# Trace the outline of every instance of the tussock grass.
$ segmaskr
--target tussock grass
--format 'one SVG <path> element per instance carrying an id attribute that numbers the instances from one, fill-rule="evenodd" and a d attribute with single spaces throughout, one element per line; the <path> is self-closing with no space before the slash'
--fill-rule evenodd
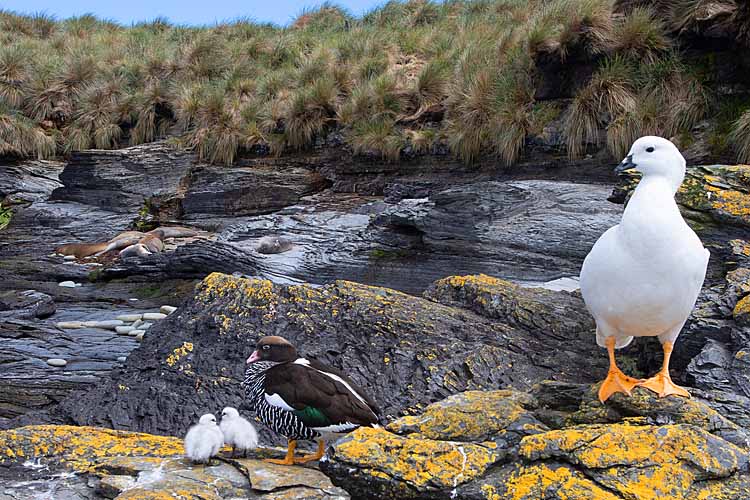
<path id="1" fill-rule="evenodd" d="M 581 156 L 589 144 L 605 143 L 618 156 L 632 138 L 645 131 L 667 135 L 685 132 L 706 115 L 711 100 L 700 82 L 681 63 L 670 33 L 690 28 L 696 13 L 706 6 L 702 0 L 664 0 L 640 3 L 623 15 L 613 15 L 614 0 L 392 0 L 358 18 L 331 2 L 303 12 L 287 29 L 240 19 L 204 27 L 177 26 L 159 18 L 126 27 L 88 15 L 58 21 L 44 14 L 20 15 L 0 10 L 0 154 L 22 157 L 46 157 L 87 148 L 115 148 L 167 138 L 212 163 L 231 164 L 242 153 L 259 150 L 278 153 L 315 147 L 336 129 L 355 153 L 397 161 L 406 148 L 416 154 L 433 151 L 438 142 L 468 163 L 490 154 L 509 166 L 521 156 L 529 134 L 537 134 L 552 121 L 563 120 L 569 156 Z M 568 109 L 550 108 L 535 99 L 539 60 L 578 64 L 583 60 L 599 64 L 593 77 L 581 85 Z M 737 121 L 735 144 L 740 144 L 748 130 Z"/>
<path id="2" fill-rule="evenodd" d="M 737 151 L 739 161 L 743 163 L 750 163 L 750 110 L 746 111 L 734 122 L 732 131 L 729 138 Z"/>

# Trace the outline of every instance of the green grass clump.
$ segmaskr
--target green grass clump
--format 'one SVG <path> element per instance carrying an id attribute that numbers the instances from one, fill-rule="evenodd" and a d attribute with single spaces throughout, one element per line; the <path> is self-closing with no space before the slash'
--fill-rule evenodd
<path id="1" fill-rule="evenodd" d="M 647 131 L 664 135 L 683 134 L 706 115 L 710 103 L 702 76 L 692 75 L 676 51 L 673 32 L 690 28 L 704 2 L 693 0 L 638 2 L 624 14 L 613 12 L 619 2 L 604 0 L 410 0 L 388 2 L 358 18 L 331 2 L 304 12 L 287 28 L 240 19 L 203 27 L 178 26 L 159 18 L 126 27 L 88 15 L 58 21 L 44 14 L 22 15 L 0 10 L 0 156 L 45 158 L 88 148 L 112 149 L 164 139 L 195 151 L 202 161 L 227 165 L 248 152 L 304 150 L 322 142 L 333 130 L 340 132 L 352 152 L 396 162 L 407 147 L 414 155 L 431 152 L 439 142 L 468 163 L 490 154 L 511 166 L 523 153 L 527 138 L 558 118 L 564 122 L 568 154 L 578 158 L 589 145 L 605 141 L 612 153 L 619 156 L 633 138 Z M 568 110 L 536 100 L 540 60 L 575 64 L 586 61 L 599 65 L 591 80 L 581 82 Z M 731 127 L 733 143 L 742 155 L 749 128 L 745 119 Z"/>
<path id="2" fill-rule="evenodd" d="M 1 202 L 0 204 L 0 230 L 5 229 L 9 224 L 11 220 L 13 214 L 12 210 L 8 207 L 3 207 Z"/>

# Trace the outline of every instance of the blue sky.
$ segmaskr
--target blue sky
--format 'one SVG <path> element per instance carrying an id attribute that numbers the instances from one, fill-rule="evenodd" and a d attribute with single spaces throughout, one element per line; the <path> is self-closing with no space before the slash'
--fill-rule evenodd
<path id="1" fill-rule="evenodd" d="M 321 4 L 323 0 L 205 0 L 197 1 L 175 0 L 123 0 L 113 1 L 91 0 L 2 0 L 2 9 L 25 13 L 44 12 L 59 18 L 64 18 L 89 13 L 127 25 L 135 22 L 153 19 L 158 16 L 166 17 L 175 23 L 196 25 L 205 24 L 242 17 L 248 17 L 260 22 L 271 22 L 281 25 L 287 24 L 306 8 L 314 7 Z M 386 0 L 342 0 L 334 3 L 346 8 L 355 15 L 359 15 L 375 6 L 381 5 Z"/>

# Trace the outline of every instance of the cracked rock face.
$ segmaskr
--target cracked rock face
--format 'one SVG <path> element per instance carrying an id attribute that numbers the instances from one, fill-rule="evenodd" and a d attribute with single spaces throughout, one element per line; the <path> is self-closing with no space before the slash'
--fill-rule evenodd
<path id="1" fill-rule="evenodd" d="M 391 423 L 386 429 L 359 429 L 332 445 L 321 468 L 356 498 L 432 498 L 537 500 L 570 499 L 747 499 L 750 486 L 748 444 L 744 430 L 701 402 L 673 397 L 660 400 L 644 389 L 636 389 L 631 399 L 618 394 L 605 406 L 596 400 L 595 387 L 547 382 L 536 386 L 529 394 L 515 391 L 465 392 L 428 406 L 422 414 L 404 417 Z"/>

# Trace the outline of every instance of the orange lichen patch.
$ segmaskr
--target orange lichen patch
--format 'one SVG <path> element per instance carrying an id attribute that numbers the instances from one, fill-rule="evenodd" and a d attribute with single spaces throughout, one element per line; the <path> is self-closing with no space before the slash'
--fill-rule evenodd
<path id="1" fill-rule="evenodd" d="M 477 286 L 503 287 L 514 288 L 518 287 L 511 282 L 497 278 L 482 274 L 477 275 L 457 276 L 450 276 L 434 282 L 436 286 L 447 285 L 458 288 L 464 287 L 469 284 Z"/>
<path id="2" fill-rule="evenodd" d="M 274 290 L 272 282 L 268 280 L 245 278 L 240 278 L 220 273 L 214 272 L 207 276 L 196 288 L 196 297 L 206 303 L 229 296 L 242 296 L 249 300 L 245 305 L 251 304 L 256 306 L 265 307 L 276 301 L 278 297 Z"/>
<path id="3" fill-rule="evenodd" d="M 188 355 L 188 353 L 192 352 L 194 347 L 192 343 L 188 342 L 184 342 L 181 346 L 174 349 L 172 353 L 166 358 L 165 362 L 171 367 L 172 367 L 182 358 Z"/>
<path id="4" fill-rule="evenodd" d="M 406 438 L 395 435 L 382 429 L 360 428 L 336 444 L 332 459 L 355 466 L 369 475 L 382 478 L 384 474 L 392 478 L 420 488 L 437 489 L 454 488 L 481 475 L 501 457 L 497 452 L 476 444 Z"/>
<path id="5" fill-rule="evenodd" d="M 525 458 L 532 460 L 551 458 L 560 458 L 591 470 L 602 470 L 597 482 L 620 492 L 628 498 L 641 499 L 682 498 L 694 483 L 697 473 L 709 477 L 722 477 L 731 475 L 748 462 L 747 452 L 704 431 L 691 425 L 639 426 L 613 424 L 585 426 L 549 432 L 525 437 L 521 443 L 519 454 Z"/>
<path id="6" fill-rule="evenodd" d="M 740 316 L 750 316 L 750 294 L 739 301 L 737 303 L 733 311 L 733 316 L 736 320 Z"/>
<path id="7" fill-rule="evenodd" d="M 552 467 L 545 464 L 536 464 L 522 467 L 511 475 L 504 485 L 507 494 L 502 496 L 498 495 L 493 487 L 487 488 L 483 487 L 482 491 L 488 500 L 536 500 L 547 497 L 546 492 L 555 490 L 556 498 L 564 500 L 620 500 L 617 496 L 605 490 L 578 472 L 565 467 Z"/>
<path id="8" fill-rule="evenodd" d="M 88 471 L 93 469 L 99 459 L 114 456 L 141 456 L 160 457 L 180 455 L 184 453 L 182 441 L 177 438 L 89 427 L 44 425 L 23 427 L 0 432 L 0 464 L 11 464 L 23 459 L 31 459 L 44 458 L 57 460 L 79 471 Z"/>
<path id="9" fill-rule="evenodd" d="M 387 429 L 398 434 L 416 434 L 413 437 L 459 441 L 478 441 L 511 428 L 524 434 L 537 432 L 541 429 L 545 430 L 531 413 L 525 410 L 521 404 L 531 404 L 531 399 L 528 395 L 507 390 L 497 391 L 470 391 L 454 395 L 440 402 L 429 405 L 421 415 L 403 417 L 389 424 Z"/>
<path id="10" fill-rule="evenodd" d="M 729 241 L 731 247 L 733 252 L 737 255 L 742 255 L 750 258 L 750 243 L 744 240 L 738 239 L 734 239 Z"/>
<path id="11" fill-rule="evenodd" d="M 750 195 L 744 192 L 733 190 L 725 190 L 709 187 L 713 194 L 711 197 L 711 203 L 713 208 L 721 211 L 733 216 L 745 219 L 750 217 Z"/>

